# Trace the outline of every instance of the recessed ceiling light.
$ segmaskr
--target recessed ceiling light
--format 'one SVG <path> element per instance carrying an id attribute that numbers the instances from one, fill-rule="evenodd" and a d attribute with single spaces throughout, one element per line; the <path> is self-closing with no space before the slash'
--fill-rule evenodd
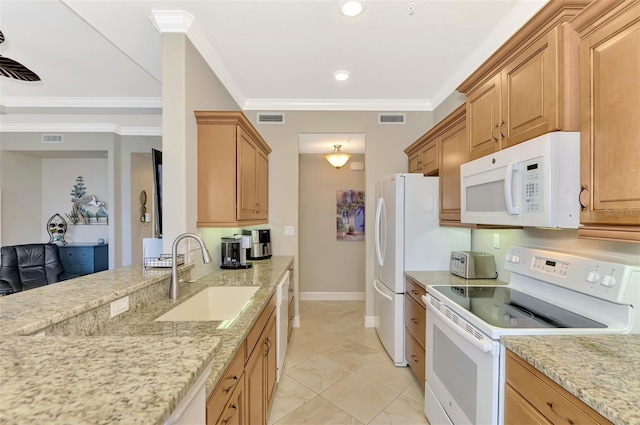
<path id="1" fill-rule="evenodd" d="M 364 1 L 359 1 L 352 0 L 348 1 L 341 1 L 339 5 L 339 9 L 341 14 L 345 16 L 352 17 L 357 16 L 363 13 L 365 9 Z"/>
<path id="2" fill-rule="evenodd" d="M 350 74 L 348 71 L 344 70 L 338 70 L 340 71 L 335 71 L 333 74 L 334 78 L 338 81 L 343 81 L 347 80 L 350 76 Z"/>

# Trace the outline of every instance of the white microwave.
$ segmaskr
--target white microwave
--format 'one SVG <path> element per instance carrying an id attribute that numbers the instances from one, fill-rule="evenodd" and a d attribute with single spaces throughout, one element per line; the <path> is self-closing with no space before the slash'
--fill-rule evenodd
<path id="1" fill-rule="evenodd" d="M 552 132 L 461 165 L 461 219 L 462 223 L 562 228 L 570 228 L 577 229 L 579 224 L 580 160 L 580 134 L 576 132 Z"/>

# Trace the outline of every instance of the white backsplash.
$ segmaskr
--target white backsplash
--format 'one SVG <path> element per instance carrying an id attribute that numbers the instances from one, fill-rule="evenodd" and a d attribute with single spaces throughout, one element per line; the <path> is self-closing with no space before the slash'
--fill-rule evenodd
<path id="1" fill-rule="evenodd" d="M 504 270 L 504 259 L 509 247 L 513 245 L 525 245 L 556 250 L 562 250 L 581 253 L 587 256 L 600 256 L 604 255 L 613 257 L 620 262 L 632 264 L 640 264 L 640 245 L 636 244 L 582 239 L 577 239 L 577 230 L 557 230 L 530 228 L 523 229 L 497 230 L 492 229 L 472 230 L 472 250 L 490 253 L 494 255 L 499 279 L 509 282 L 510 273 Z M 500 236 L 500 249 L 493 248 L 495 232 Z"/>

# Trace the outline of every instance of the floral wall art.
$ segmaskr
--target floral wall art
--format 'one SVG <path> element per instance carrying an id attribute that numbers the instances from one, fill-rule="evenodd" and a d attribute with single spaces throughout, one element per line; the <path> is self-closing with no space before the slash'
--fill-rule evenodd
<path id="1" fill-rule="evenodd" d="M 338 241 L 360 241 L 364 240 L 365 234 L 365 198 L 364 191 L 360 190 L 338 190 L 336 194 L 336 236 Z"/>

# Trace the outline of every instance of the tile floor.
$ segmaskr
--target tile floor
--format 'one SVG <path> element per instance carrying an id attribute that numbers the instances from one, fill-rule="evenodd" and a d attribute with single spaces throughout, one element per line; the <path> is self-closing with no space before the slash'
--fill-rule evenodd
<path id="1" fill-rule="evenodd" d="M 271 409 L 267 425 L 286 425 L 391 424 L 414 425 L 429 424 L 423 413 L 423 391 L 408 367 L 395 367 L 382 347 L 374 328 L 364 328 L 364 301 L 300 301 L 300 327 L 293 330 L 285 361 L 284 370 Z"/>

